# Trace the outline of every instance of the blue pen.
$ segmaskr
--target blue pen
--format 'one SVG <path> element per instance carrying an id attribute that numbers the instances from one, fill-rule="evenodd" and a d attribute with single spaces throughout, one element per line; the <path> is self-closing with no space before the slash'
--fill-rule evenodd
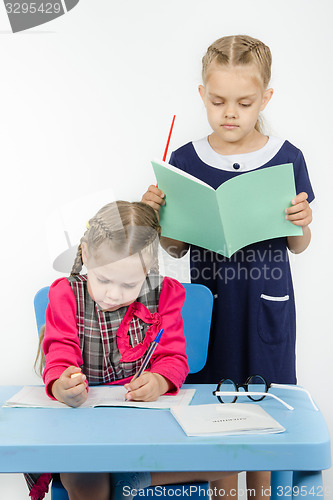
<path id="1" fill-rule="evenodd" d="M 158 345 L 159 342 L 163 333 L 164 329 L 161 329 L 158 333 L 155 338 L 151 343 L 146 353 L 145 357 L 141 366 L 137 373 L 134 376 L 131 381 L 132 382 L 133 381 L 141 375 L 147 366 L 150 360 L 153 353 Z"/>

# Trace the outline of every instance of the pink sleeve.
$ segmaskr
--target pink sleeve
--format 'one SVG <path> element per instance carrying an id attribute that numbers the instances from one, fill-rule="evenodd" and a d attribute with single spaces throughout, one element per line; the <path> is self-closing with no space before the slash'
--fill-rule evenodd
<path id="1" fill-rule="evenodd" d="M 161 326 L 164 330 L 161 340 L 152 357 L 150 371 L 158 373 L 168 379 L 174 385 L 174 389 L 170 392 L 177 392 L 184 382 L 189 370 L 186 353 L 186 343 L 183 330 L 183 322 L 181 312 L 184 302 L 186 293 L 184 287 L 177 281 L 171 278 L 165 277 L 162 284 L 162 290 L 160 295 L 158 312 L 161 316 L 162 322 Z"/>
<path id="2" fill-rule="evenodd" d="M 45 321 L 45 334 L 43 342 L 43 349 L 46 361 L 45 368 L 43 374 L 43 379 L 46 386 L 46 391 L 49 396 L 54 399 L 51 390 L 53 382 L 58 379 L 64 370 L 71 366 L 76 366 L 80 367 L 83 363 L 77 328 L 76 309 L 76 302 L 74 294 L 67 279 L 61 278 L 52 284 L 49 291 L 49 303 L 47 307 Z"/>

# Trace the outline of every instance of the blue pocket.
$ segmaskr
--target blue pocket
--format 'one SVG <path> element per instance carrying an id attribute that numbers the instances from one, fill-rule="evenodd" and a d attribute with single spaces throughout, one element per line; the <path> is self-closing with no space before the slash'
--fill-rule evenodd
<path id="1" fill-rule="evenodd" d="M 290 330 L 290 314 L 289 312 L 290 308 L 289 295 L 287 295 L 280 297 L 262 294 L 260 298 L 260 302 L 258 316 L 258 332 L 263 342 L 270 344 L 278 344 L 284 341 L 289 334 Z"/>

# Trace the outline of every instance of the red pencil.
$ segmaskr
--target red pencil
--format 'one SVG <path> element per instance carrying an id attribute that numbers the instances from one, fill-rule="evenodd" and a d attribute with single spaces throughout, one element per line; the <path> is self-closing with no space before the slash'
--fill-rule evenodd
<path id="1" fill-rule="evenodd" d="M 170 141 L 173 128 L 175 119 L 176 116 L 174 114 L 173 118 L 169 133 L 167 142 L 164 153 L 163 158 L 163 160 L 164 162 L 167 156 L 168 149 Z"/>
<path id="2" fill-rule="evenodd" d="M 170 141 L 173 128 L 175 120 L 176 115 L 174 115 L 173 118 L 170 129 L 168 137 L 167 142 L 164 153 L 163 158 L 162 160 L 165 161 L 167 154 Z M 156 187 L 158 187 L 158 184 L 156 184 Z"/>

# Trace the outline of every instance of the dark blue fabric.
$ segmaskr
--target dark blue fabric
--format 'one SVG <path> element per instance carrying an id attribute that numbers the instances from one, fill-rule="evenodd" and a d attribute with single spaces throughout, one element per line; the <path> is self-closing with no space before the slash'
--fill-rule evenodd
<path id="1" fill-rule="evenodd" d="M 238 383 L 243 383 L 249 375 L 259 374 L 265 377 L 269 383 L 296 383 L 295 362 L 295 344 L 296 328 L 294 295 L 289 261 L 285 238 L 276 238 L 247 246 L 229 258 L 192 245 L 190 250 L 191 282 L 207 285 L 215 296 L 207 365 L 197 374 L 189 375 L 186 381 L 190 383 L 217 383 L 223 378 L 231 378 Z M 172 153 L 170 160 L 171 164 L 187 172 L 217 189 L 222 183 L 243 173 L 235 170 L 227 171 L 208 166 L 198 156 L 191 142 Z M 302 152 L 286 140 L 278 153 L 267 163 L 257 167 L 262 168 L 287 163 L 293 163 L 297 193 L 304 191 L 308 193 L 308 202 L 312 201 L 314 196 Z M 268 300 L 261 297 L 262 294 L 272 297 L 284 297 L 289 295 L 289 299 L 281 301 Z"/>

